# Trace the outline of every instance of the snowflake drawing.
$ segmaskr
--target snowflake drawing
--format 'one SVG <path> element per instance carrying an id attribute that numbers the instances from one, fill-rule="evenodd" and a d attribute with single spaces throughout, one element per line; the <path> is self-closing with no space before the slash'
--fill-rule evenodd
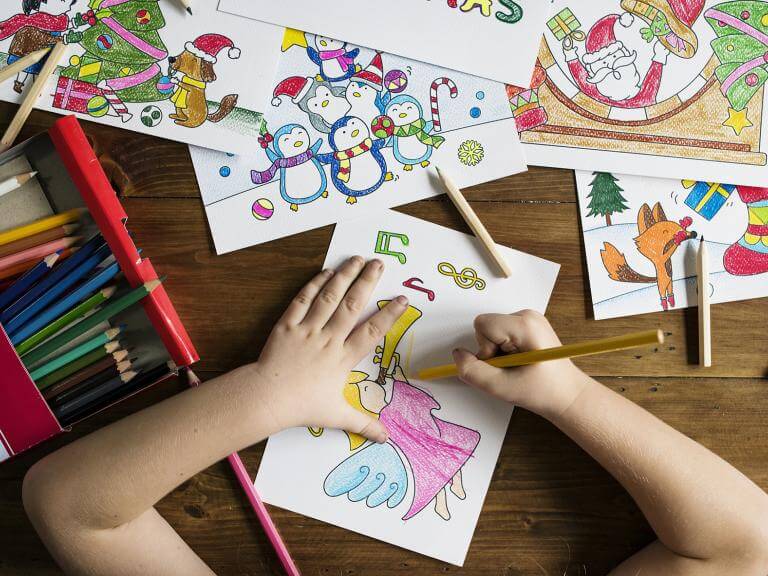
<path id="1" fill-rule="evenodd" d="M 461 163 L 467 166 L 476 166 L 484 159 L 484 149 L 480 142 L 473 140 L 467 140 L 460 144 L 458 151 L 458 158 Z"/>

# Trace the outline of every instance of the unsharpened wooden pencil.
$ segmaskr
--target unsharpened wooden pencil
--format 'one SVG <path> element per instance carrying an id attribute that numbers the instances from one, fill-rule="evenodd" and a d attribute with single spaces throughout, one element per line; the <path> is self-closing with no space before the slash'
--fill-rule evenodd
<path id="1" fill-rule="evenodd" d="M 491 258 L 496 264 L 504 276 L 508 278 L 511 274 L 511 269 L 499 251 L 492 237 L 482 222 L 451 178 L 438 167 L 436 169 L 439 177 L 447 191 L 447 195 L 483 246 Z"/>
<path id="2" fill-rule="evenodd" d="M 4 82 L 8 79 L 14 76 L 19 72 L 35 64 L 41 60 L 50 52 L 51 48 L 43 48 L 27 55 L 0 70 L 0 83 Z"/>
<path id="3" fill-rule="evenodd" d="M 48 255 L 62 251 L 75 245 L 81 239 L 77 237 L 65 237 L 37 246 L 32 247 L 17 253 L 5 256 L 0 258 L 0 270 L 4 270 L 25 262 L 32 260 L 40 260 Z"/>
<path id="4" fill-rule="evenodd" d="M 507 355 L 485 360 L 490 365 L 501 368 L 518 367 L 548 361 L 599 354 L 664 343 L 664 336 L 662 330 L 650 330 L 642 332 L 550 348 Z M 453 377 L 458 376 L 458 368 L 454 363 L 425 369 L 418 372 L 417 379 L 426 380 Z"/>
<path id="5" fill-rule="evenodd" d="M 49 56 L 30 89 L 25 96 L 17 112 L 0 141 L 0 152 L 8 150 L 13 144 L 32 110 L 37 103 L 45 88 L 48 81 L 56 69 L 59 62 L 68 48 L 67 44 L 61 43 L 57 43 L 51 50 Z"/>
<path id="6" fill-rule="evenodd" d="M 116 328 L 107 331 L 93 338 L 54 358 L 35 369 L 30 372 L 30 376 L 34 381 L 38 381 L 44 377 L 69 364 L 78 360 L 93 351 L 99 351 L 103 350 L 103 356 L 113 353 L 121 348 L 120 342 L 112 340 L 122 331 Z"/>
<path id="7" fill-rule="evenodd" d="M 32 171 L 12 177 L 0 182 L 0 197 L 16 190 L 31 180 L 37 173 L 37 171 Z"/>
<path id="8" fill-rule="evenodd" d="M 60 422 L 65 419 L 70 418 L 73 414 L 98 402 L 105 397 L 119 390 L 138 376 L 138 373 L 134 371 L 128 371 L 112 379 L 102 383 L 88 390 L 69 401 L 62 404 L 53 409 L 54 414 Z"/>
<path id="9" fill-rule="evenodd" d="M 699 245 L 697 261 L 698 299 L 699 341 L 699 359 L 700 365 L 707 368 L 712 366 L 711 309 L 710 278 L 710 266 L 708 246 L 702 236 Z"/>
<path id="10" fill-rule="evenodd" d="M 29 289 L 33 285 L 50 271 L 53 266 L 60 259 L 60 254 L 55 253 L 47 256 L 41 261 L 30 269 L 21 277 L 0 294 L 0 309 L 12 303 Z"/>
<path id="11" fill-rule="evenodd" d="M 49 388 L 44 391 L 44 397 L 51 407 L 60 405 L 72 399 L 90 389 L 114 378 L 133 368 L 130 360 L 125 360 L 73 386 L 67 389 L 61 389 L 59 386 L 63 381 Z"/>
<path id="12" fill-rule="evenodd" d="M 0 246 L 0 258 L 23 251 L 24 250 L 63 238 L 69 236 L 78 229 L 78 224 L 70 224 L 63 226 L 57 227 L 23 239 Z"/>
<path id="13" fill-rule="evenodd" d="M 110 354 L 105 354 L 104 349 L 98 349 L 91 352 L 77 360 L 46 376 L 36 383 L 37 387 L 41 390 L 44 390 L 50 386 L 59 382 L 65 378 L 110 356 L 114 364 L 124 361 L 128 356 L 128 351 L 124 350 L 119 350 Z"/>
<path id="14" fill-rule="evenodd" d="M 16 346 L 16 352 L 20 355 L 24 354 L 46 339 L 84 316 L 89 312 L 113 296 L 117 289 L 115 286 L 110 286 L 98 292 L 68 312 L 59 317 L 49 324 Z"/>
<path id="15" fill-rule="evenodd" d="M 109 356 L 61 380 L 55 384 L 48 387 L 43 391 L 44 398 L 48 400 L 96 378 L 105 373 L 116 375 L 124 372 L 132 366 L 132 361 L 128 359 L 118 362 L 111 356 Z"/>
<path id="16" fill-rule="evenodd" d="M 104 321 L 108 321 L 113 317 L 140 301 L 162 284 L 160 280 L 155 280 L 146 283 L 126 294 L 49 340 L 22 357 L 22 360 L 26 366 L 31 366 L 56 351 L 69 341 L 79 336 Z"/>
<path id="17" fill-rule="evenodd" d="M 0 233 L 0 245 L 5 245 L 58 227 L 76 222 L 83 216 L 83 209 L 74 209 L 62 213 L 40 219 L 35 221 Z"/>

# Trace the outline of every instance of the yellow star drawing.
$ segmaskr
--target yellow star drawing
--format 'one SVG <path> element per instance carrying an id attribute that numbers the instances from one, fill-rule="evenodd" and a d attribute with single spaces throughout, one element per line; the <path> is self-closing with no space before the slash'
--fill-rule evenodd
<path id="1" fill-rule="evenodd" d="M 736 135 L 740 135 L 743 129 L 749 127 L 753 126 L 753 124 L 747 117 L 747 109 L 737 111 L 729 107 L 728 111 L 729 117 L 723 124 L 723 126 L 727 126 L 732 128 Z"/>
<path id="2" fill-rule="evenodd" d="M 283 52 L 294 46 L 299 46 L 305 48 L 307 47 L 306 38 L 304 32 L 290 28 L 286 28 L 283 39 L 281 48 Z"/>

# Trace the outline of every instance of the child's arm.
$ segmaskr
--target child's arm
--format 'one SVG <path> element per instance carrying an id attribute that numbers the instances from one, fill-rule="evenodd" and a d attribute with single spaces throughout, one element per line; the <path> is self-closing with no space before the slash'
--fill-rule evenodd
<path id="1" fill-rule="evenodd" d="M 367 355 L 406 309 L 407 299 L 399 297 L 358 327 L 359 317 L 381 275 L 384 265 L 377 259 L 366 264 L 360 257 L 348 260 L 337 272 L 323 271 L 300 292 L 275 327 L 257 363 L 242 368 L 144 410 L 65 447 L 32 466 L 23 483 L 24 505 L 42 540 L 65 571 L 74 574 L 185 574 L 212 574 L 208 568 L 153 508 L 154 504 L 188 478 L 228 455 L 258 442 L 273 433 L 294 426 L 339 428 L 362 434 L 373 441 L 384 442 L 388 434 L 380 422 L 357 411 L 345 402 L 342 392 L 348 372 Z"/>
<path id="2" fill-rule="evenodd" d="M 628 491 L 641 509 L 659 539 L 612 571 L 612 576 L 635 576 L 639 574 L 657 574 L 666 576 L 721 575 L 765 576 L 768 571 L 768 497 L 762 490 L 729 464 L 636 405 L 585 375 L 569 361 L 556 361 L 522 368 L 502 370 L 479 361 L 499 354 L 557 346 L 561 343 L 544 317 L 530 311 L 511 315 L 487 315 L 478 317 L 476 325 L 479 348 L 477 357 L 464 350 L 454 352 L 465 382 L 541 415 L 550 420 L 604 466 Z"/>

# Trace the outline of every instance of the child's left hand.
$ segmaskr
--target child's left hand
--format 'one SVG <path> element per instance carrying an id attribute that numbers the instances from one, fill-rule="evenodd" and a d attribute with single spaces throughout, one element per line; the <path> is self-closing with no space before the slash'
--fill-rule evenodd
<path id="1" fill-rule="evenodd" d="M 254 369 L 265 401 L 269 403 L 277 429 L 299 426 L 337 428 L 360 434 L 376 442 L 385 442 L 389 434 L 379 421 L 352 408 L 343 398 L 343 388 L 350 370 L 372 351 L 407 308 L 408 301 L 403 295 L 393 299 L 387 306 L 358 326 L 360 316 L 380 278 L 384 267 L 382 261 L 374 260 L 367 263 L 360 257 L 352 257 L 336 271 L 326 270 L 319 274 L 297 295 L 273 330 Z"/>

